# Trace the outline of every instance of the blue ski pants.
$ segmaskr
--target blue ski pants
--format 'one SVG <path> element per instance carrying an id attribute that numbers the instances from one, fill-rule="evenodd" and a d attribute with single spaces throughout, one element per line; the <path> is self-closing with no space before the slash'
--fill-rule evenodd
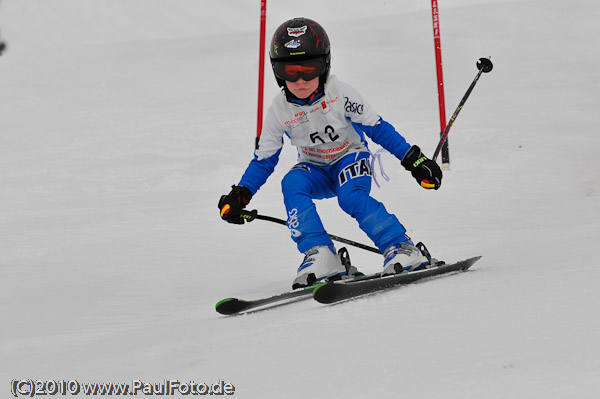
<path id="1" fill-rule="evenodd" d="M 325 166 L 304 162 L 298 163 L 286 174 L 282 181 L 282 188 L 287 215 L 287 225 L 300 252 L 304 253 L 312 247 L 333 244 L 320 219 L 313 200 L 336 197 L 342 210 L 357 220 L 359 226 L 383 253 L 390 246 L 407 240 L 405 229 L 395 216 L 387 212 L 384 205 L 370 196 L 372 175 L 368 152 L 348 154 L 334 164 Z"/>

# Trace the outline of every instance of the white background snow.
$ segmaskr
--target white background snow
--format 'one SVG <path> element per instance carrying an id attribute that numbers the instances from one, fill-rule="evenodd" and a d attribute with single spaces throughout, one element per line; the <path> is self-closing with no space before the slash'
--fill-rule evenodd
<path id="1" fill-rule="evenodd" d="M 449 118 L 476 74 L 475 61 L 491 55 L 495 69 L 482 77 L 450 132 L 452 167 L 438 192 L 422 190 L 390 154 L 383 159 L 392 180 L 372 193 L 403 221 L 413 239 L 426 242 L 435 256 L 450 261 L 483 255 L 471 272 L 332 306 L 323 306 L 311 300 L 236 317 L 221 317 L 213 306 L 224 297 L 257 298 L 288 289 L 301 259 L 285 227 L 260 220 L 240 227 L 221 222 L 215 203 L 239 178 L 252 156 L 256 125 L 259 1 L 155 0 L 6 0 L 0 4 L 0 30 L 9 47 L 0 58 L 0 396 L 9 398 L 12 378 L 129 382 L 134 378 L 153 383 L 169 379 L 212 383 L 221 379 L 234 385 L 236 398 L 273 398 L 597 398 L 600 393 L 600 162 L 598 46 L 600 3 L 593 0 L 555 1 L 440 0 L 440 11 L 447 112 Z M 430 1 L 269 1 L 267 36 L 288 17 L 305 16 L 323 23 L 331 38 L 333 74 L 356 87 L 407 139 L 432 155 L 439 133 Z M 285 216 L 279 182 L 296 158 L 288 142 L 275 174 L 253 199 L 250 208 L 280 218 Z M 370 244 L 354 222 L 331 199 L 317 204 L 329 232 Z M 382 257 L 350 247 L 353 262 L 367 272 L 380 270 Z M 267 63 L 265 107 L 278 90 Z"/>

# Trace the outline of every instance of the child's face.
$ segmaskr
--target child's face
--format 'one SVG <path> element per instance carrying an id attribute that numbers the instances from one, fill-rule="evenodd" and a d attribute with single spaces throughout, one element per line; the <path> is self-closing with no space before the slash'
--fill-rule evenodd
<path id="1" fill-rule="evenodd" d="M 319 84 L 319 76 L 309 81 L 306 81 L 301 78 L 299 78 L 296 82 L 284 81 L 289 91 L 299 99 L 306 99 L 318 88 Z"/>

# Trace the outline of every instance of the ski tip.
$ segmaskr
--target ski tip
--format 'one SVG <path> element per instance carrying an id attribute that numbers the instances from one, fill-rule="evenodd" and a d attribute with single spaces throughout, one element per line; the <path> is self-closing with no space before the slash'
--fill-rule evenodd
<path id="1" fill-rule="evenodd" d="M 329 282 L 317 286 L 313 291 L 313 298 L 318 302 L 324 304 L 330 304 L 338 301 L 339 292 L 341 288 L 342 290 L 341 284 L 337 284 L 333 282 Z"/>
<path id="2" fill-rule="evenodd" d="M 221 314 L 225 315 L 229 315 L 238 313 L 242 311 L 247 308 L 248 301 L 241 300 L 236 298 L 227 298 L 218 302 L 215 307 L 216 311 Z"/>
<path id="3" fill-rule="evenodd" d="M 465 260 L 461 262 L 458 262 L 462 264 L 461 270 L 466 271 L 480 259 L 483 257 L 481 256 L 476 256 Z"/>

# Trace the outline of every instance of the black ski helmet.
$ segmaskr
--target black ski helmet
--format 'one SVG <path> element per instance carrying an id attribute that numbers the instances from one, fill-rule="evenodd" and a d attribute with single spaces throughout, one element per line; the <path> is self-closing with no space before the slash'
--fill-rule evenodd
<path id="1" fill-rule="evenodd" d="M 313 20 L 302 17 L 288 20 L 279 26 L 276 30 L 271 41 L 270 50 L 270 59 L 274 74 L 276 62 L 299 62 L 321 58 L 325 63 L 325 69 L 321 76 L 320 85 L 326 82 L 330 69 L 330 42 L 327 33 L 320 24 Z M 278 84 L 281 88 L 285 86 L 284 80 L 275 75 Z"/>

